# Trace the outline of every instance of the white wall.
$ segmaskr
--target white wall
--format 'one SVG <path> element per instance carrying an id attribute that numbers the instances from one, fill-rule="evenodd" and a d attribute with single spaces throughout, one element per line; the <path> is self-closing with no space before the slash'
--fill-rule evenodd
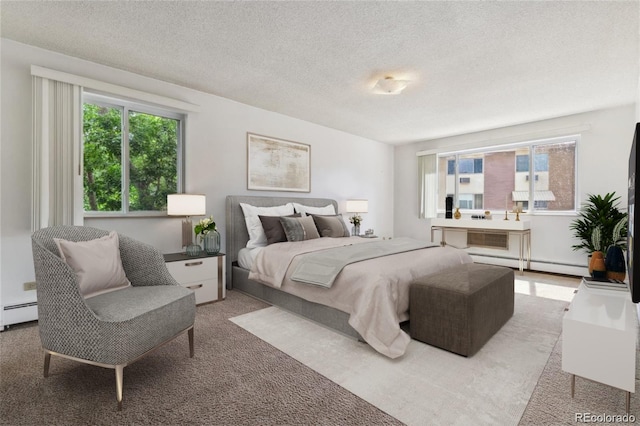
<path id="1" fill-rule="evenodd" d="M 627 172 L 629 152 L 633 137 L 636 109 L 635 104 L 615 108 L 591 112 L 481 132 L 399 146 L 395 147 L 394 186 L 395 207 L 394 218 L 394 231 L 397 236 L 412 235 L 426 239 L 430 239 L 430 220 L 418 218 L 417 183 L 417 152 L 430 149 L 451 150 L 457 147 L 494 140 L 515 142 L 534 139 L 542 135 L 555 135 L 574 134 L 575 128 L 588 128 L 582 134 L 578 149 L 578 165 L 577 178 L 579 199 L 581 204 L 589 194 L 603 194 L 614 191 L 621 196 L 620 203 L 626 210 L 627 196 Z M 532 265 L 534 269 L 553 272 L 585 274 L 586 254 L 572 251 L 571 246 L 576 243 L 569 228 L 571 221 L 575 219 L 576 215 L 536 215 L 530 217 L 532 224 L 532 260 L 537 261 Z M 512 249 L 508 252 L 496 250 L 488 251 L 473 248 L 474 252 L 510 257 L 517 257 L 516 237 L 511 243 Z M 493 260 L 493 262 L 515 266 L 516 262 Z M 552 263 L 579 265 L 578 269 Z"/>
<path id="2" fill-rule="evenodd" d="M 342 212 L 347 198 L 365 198 L 369 200 L 369 213 L 364 216 L 364 228 L 375 228 L 378 235 L 391 235 L 393 220 L 393 148 L 387 145 L 303 121 L 200 92 L 7 40 L 1 39 L 1 130 L 0 171 L 1 183 L 0 230 L 1 240 L 0 305 L 35 300 L 35 291 L 23 291 L 23 282 L 34 280 L 30 240 L 31 154 L 31 85 L 30 66 L 34 64 L 176 99 L 201 106 L 200 113 L 189 115 L 186 130 L 186 192 L 207 194 L 207 213 L 213 215 L 222 236 L 224 248 L 225 232 L 225 196 L 230 195 L 266 195 L 334 198 L 339 202 Z M 251 132 L 311 144 L 311 193 L 280 193 L 246 190 L 246 132 Z M 86 225 L 115 230 L 151 244 L 164 252 L 180 251 L 180 219 L 172 218 L 119 219 L 88 219 Z"/>

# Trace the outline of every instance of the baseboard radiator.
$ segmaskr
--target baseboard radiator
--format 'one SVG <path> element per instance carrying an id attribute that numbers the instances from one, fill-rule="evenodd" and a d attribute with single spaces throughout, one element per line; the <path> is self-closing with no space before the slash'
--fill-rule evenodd
<path id="1" fill-rule="evenodd" d="M 11 325 L 26 322 L 34 321 L 38 319 L 37 302 L 33 300 L 33 302 L 20 303 L 16 304 L 3 305 L 0 321 L 0 331 Z"/>
<path id="2" fill-rule="evenodd" d="M 569 275 L 584 276 L 587 272 L 587 265 L 576 264 L 531 258 L 531 270 L 535 271 L 555 273 Z M 476 262 L 516 268 L 518 265 L 518 258 L 511 256 L 503 256 L 498 254 L 480 253 L 468 252 Z"/>

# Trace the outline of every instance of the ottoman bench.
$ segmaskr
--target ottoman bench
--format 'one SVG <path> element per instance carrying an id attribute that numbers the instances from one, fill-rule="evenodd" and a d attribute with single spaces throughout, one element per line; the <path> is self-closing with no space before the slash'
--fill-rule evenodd
<path id="1" fill-rule="evenodd" d="M 461 265 L 430 275 L 415 279 L 410 285 L 410 336 L 414 339 L 465 356 L 472 356 L 507 322 L 514 312 L 514 272 L 510 268 L 470 263 Z"/>

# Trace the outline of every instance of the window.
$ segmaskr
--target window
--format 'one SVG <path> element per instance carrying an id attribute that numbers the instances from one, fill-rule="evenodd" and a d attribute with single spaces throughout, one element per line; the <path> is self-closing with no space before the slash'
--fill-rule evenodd
<path id="1" fill-rule="evenodd" d="M 482 173 L 483 163 L 481 158 L 466 158 L 460 160 L 459 164 L 459 168 L 458 172 L 461 174 L 467 174 Z M 451 175 L 455 174 L 455 168 L 456 160 L 448 160 L 447 165 L 447 174 Z"/>
<path id="2" fill-rule="evenodd" d="M 454 204 L 462 210 L 491 210 L 498 211 L 511 210 L 518 202 L 527 210 L 532 206 L 534 211 L 575 211 L 576 207 L 576 165 L 576 148 L 578 136 L 514 144 L 497 147 L 453 152 L 438 155 L 438 194 L 453 194 Z M 438 196 L 438 209 L 445 210 L 445 196 Z"/>
<path id="3" fill-rule="evenodd" d="M 85 93 L 83 107 L 83 160 L 84 212 L 121 213 L 159 212 L 166 210 L 166 196 L 171 193 L 182 192 L 183 125 L 184 115 L 168 111 L 160 111 L 152 107 Z"/>
<path id="4" fill-rule="evenodd" d="M 536 172 L 541 171 L 549 171 L 549 161 L 548 154 L 544 153 L 539 153 L 534 156 L 534 169 Z M 529 172 L 529 154 L 525 155 L 516 155 L 516 172 Z"/>

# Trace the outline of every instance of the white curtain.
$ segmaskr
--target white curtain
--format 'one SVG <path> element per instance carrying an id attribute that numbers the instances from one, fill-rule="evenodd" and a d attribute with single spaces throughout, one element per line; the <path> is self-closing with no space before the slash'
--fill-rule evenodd
<path id="1" fill-rule="evenodd" d="M 83 225 L 83 200 L 81 150 L 82 112 L 81 87 L 33 75 L 32 77 L 33 115 L 32 159 L 33 163 L 32 184 L 32 230 L 57 225 Z"/>
<path id="2" fill-rule="evenodd" d="M 419 218 L 435 218 L 437 215 L 437 180 L 436 169 L 437 161 L 436 154 L 418 156 L 418 184 Z"/>

